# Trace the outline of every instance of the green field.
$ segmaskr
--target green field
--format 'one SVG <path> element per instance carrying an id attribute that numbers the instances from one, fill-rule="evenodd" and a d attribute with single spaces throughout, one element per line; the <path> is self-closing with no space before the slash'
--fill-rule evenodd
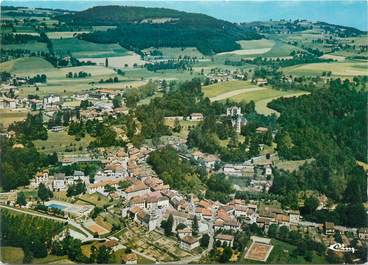
<path id="1" fill-rule="evenodd" d="M 56 39 L 52 40 L 53 45 L 55 53 L 62 55 L 68 55 L 70 54 L 75 57 L 80 58 L 101 58 L 106 57 L 121 56 L 126 54 L 127 50 L 117 44 L 98 44 L 77 39 L 78 38 L 68 38 L 66 39 Z"/>
<path id="2" fill-rule="evenodd" d="M 21 48 L 22 49 L 30 50 L 32 52 L 48 52 L 47 46 L 46 44 L 41 42 L 31 41 L 32 42 L 23 43 L 21 47 L 17 44 L 11 44 L 3 45 L 0 47 L 6 50 L 17 49 Z"/>
<path id="3" fill-rule="evenodd" d="M 71 144 L 76 145 L 72 148 L 74 149 L 75 148 L 77 153 L 78 151 L 81 146 L 84 150 L 93 139 L 91 136 L 87 135 L 79 141 L 76 141 L 74 136 L 68 135 L 66 131 L 57 132 L 53 132 L 49 131 L 48 134 L 48 139 L 45 141 L 41 140 L 37 140 L 33 142 L 38 150 L 42 152 L 50 153 L 53 152 L 64 152 L 67 147 L 71 148 Z"/>
<path id="4" fill-rule="evenodd" d="M 1 262 L 5 263 L 14 264 L 22 264 L 23 262 L 24 253 L 22 249 L 17 247 L 0 247 L 0 250 Z"/>
<path id="5" fill-rule="evenodd" d="M 276 43 L 272 40 L 266 39 L 261 39 L 259 40 L 246 40 L 238 41 L 238 42 L 241 46 L 242 49 L 253 49 L 268 48 L 272 48 L 275 44 Z"/>
<path id="6" fill-rule="evenodd" d="M 200 52 L 199 52 L 197 48 L 194 47 L 180 48 L 162 47 L 157 49 L 155 48 L 147 49 L 144 51 L 156 50 L 161 51 L 164 57 L 173 58 L 178 58 L 179 56 L 183 57 L 186 56 L 193 57 L 197 57 L 198 59 L 204 57 L 204 55 Z"/>
<path id="7" fill-rule="evenodd" d="M 253 87 L 257 86 L 247 81 L 233 80 L 235 81 L 230 81 L 218 83 L 202 87 L 202 91 L 204 92 L 205 96 L 211 98 L 231 91 Z"/>
<path id="8" fill-rule="evenodd" d="M 117 27 L 115 26 L 92 26 L 92 29 L 95 31 L 106 31 L 110 29 L 114 29 Z"/>
<path id="9" fill-rule="evenodd" d="M 47 35 L 49 39 L 62 39 L 73 38 L 75 35 L 84 33 L 88 33 L 88 31 L 66 31 L 62 32 L 48 32 Z"/>
<path id="10" fill-rule="evenodd" d="M 291 256 L 292 251 L 297 248 L 295 246 L 285 242 L 273 239 L 272 238 L 272 243 L 274 247 L 267 261 L 267 263 L 276 264 L 288 264 L 292 263 L 297 264 L 303 264 L 307 263 L 314 264 L 322 264 L 327 263 L 326 259 L 322 256 L 318 256 L 314 251 L 312 254 L 312 261 L 310 262 L 306 261 L 303 256 L 298 256 L 295 258 Z"/>
<path id="11" fill-rule="evenodd" d="M 230 97 L 230 99 L 238 102 L 243 101 L 248 101 L 248 102 L 252 100 L 256 102 L 259 101 L 268 99 L 272 99 L 283 96 L 287 96 L 291 94 L 299 93 L 301 91 L 285 91 L 277 90 L 269 88 L 265 88 L 267 89 L 256 91 L 252 91 L 254 92 L 240 94 L 233 97 Z"/>
<path id="12" fill-rule="evenodd" d="M 95 194 L 84 194 L 79 197 L 82 200 L 77 201 L 78 204 L 84 204 L 87 202 L 88 202 L 91 204 L 93 204 L 99 207 L 103 207 L 105 205 L 109 203 L 109 200 L 105 197 L 97 193 L 93 193 Z M 85 202 L 83 201 L 87 201 Z"/>
<path id="13" fill-rule="evenodd" d="M 366 62 L 335 62 L 331 63 L 321 63 L 307 64 L 295 66 L 284 68 L 286 74 L 305 75 L 320 75 L 324 71 L 331 71 L 333 76 L 344 76 L 348 77 L 350 76 L 367 75 L 367 70 L 368 68 Z"/>
<path id="14" fill-rule="evenodd" d="M 265 57 L 283 57 L 290 56 L 290 53 L 295 50 L 300 50 L 300 48 L 294 46 L 278 41 L 277 40 L 275 44 L 272 48 L 272 49 L 264 54 L 262 55 Z"/>
<path id="15" fill-rule="evenodd" d="M 13 60 L 8 61 L 0 64 L 0 69 L 1 67 L 2 71 L 6 71 L 11 72 L 17 74 L 27 74 L 25 75 L 39 74 L 51 71 L 55 69 L 50 63 L 43 59 L 38 57 L 22 57 L 24 58 L 20 58 Z"/>

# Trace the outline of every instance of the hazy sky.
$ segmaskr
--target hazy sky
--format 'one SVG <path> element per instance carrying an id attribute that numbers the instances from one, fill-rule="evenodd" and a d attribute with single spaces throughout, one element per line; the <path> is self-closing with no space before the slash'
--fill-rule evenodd
<path id="1" fill-rule="evenodd" d="M 10 1 L 3 1 L 1 5 L 10 5 L 34 7 L 57 8 L 73 10 L 83 10 L 93 6 L 117 4 L 120 5 L 130 5 L 152 7 L 163 7 L 176 9 L 189 12 L 198 12 L 207 14 L 222 19 L 234 22 L 245 22 L 266 20 L 273 19 L 306 19 L 316 21 L 324 21 L 330 23 L 355 27 L 364 30 L 368 30 L 367 9 L 367 1 L 352 0 L 336 1 L 330 1 L 282 0 L 272 0 L 274 1 L 260 0 L 242 1 L 238 0 L 228 1 L 213 0 L 193 1 L 184 0 L 178 1 L 172 0 L 164 1 L 160 0 L 130 1 L 124 1 L 118 0 L 114 1 L 108 0 L 93 1 L 85 0 L 67 0 L 63 1 L 57 0 L 32 1 L 22 0 L 12 0 Z"/>

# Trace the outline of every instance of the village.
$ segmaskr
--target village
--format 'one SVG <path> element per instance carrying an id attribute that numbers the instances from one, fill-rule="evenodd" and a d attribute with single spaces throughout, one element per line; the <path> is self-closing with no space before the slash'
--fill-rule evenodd
<path id="1" fill-rule="evenodd" d="M 120 147 L 98 148 L 98 153 L 71 155 L 64 155 L 58 159 L 62 166 L 71 166 L 76 163 L 93 163 L 97 161 L 102 163 L 101 169 L 92 176 L 85 175 L 83 171 L 74 170 L 71 175 L 60 173 L 52 174 L 48 169 L 38 172 L 27 187 L 22 191 L 33 192 L 43 185 L 54 193 L 54 197 L 44 202 L 45 208 L 40 206 L 38 199 L 32 199 L 19 209 L 26 209 L 33 214 L 46 214 L 59 219 L 64 219 L 69 225 L 68 234 L 85 242 L 102 242 L 116 250 L 130 248 L 134 251 L 124 257 L 126 264 L 136 264 L 139 257 L 144 257 L 152 262 L 165 262 L 174 261 L 197 262 L 203 259 L 213 249 L 226 246 L 233 247 L 237 235 L 247 226 L 257 226 L 267 237 L 252 236 L 250 242 L 244 249 L 234 251 L 229 261 L 244 260 L 266 261 L 274 248 L 268 235 L 268 229 L 274 225 L 285 227 L 289 230 L 312 235 L 313 239 L 326 245 L 336 244 L 335 233 L 341 234 L 343 242 L 347 247 L 355 237 L 363 241 L 368 238 L 368 230 L 340 227 L 328 222 L 322 224 L 306 222 L 297 210 L 284 210 L 277 204 L 252 199 L 248 200 L 233 198 L 227 203 L 200 198 L 193 194 L 182 194 L 163 182 L 146 162 L 147 156 L 156 149 L 149 146 L 135 147 L 129 143 L 126 148 Z M 258 193 L 267 193 L 272 185 L 273 174 L 272 170 L 274 154 L 256 157 L 239 164 L 223 164 L 218 168 L 217 163 L 221 162 L 218 156 L 204 153 L 197 150 L 179 153 L 182 159 L 193 159 L 202 162 L 208 172 L 220 172 L 229 177 L 247 177 L 251 180 L 246 190 Z M 19 207 L 16 201 L 17 190 L 1 194 L 2 208 Z M 233 126 L 238 129 L 246 121 L 241 115 L 241 108 L 229 108 L 226 115 L 236 116 Z M 43 100 L 45 110 L 59 102 L 59 97 L 47 96 Z M 194 113 L 189 117 L 167 117 L 167 119 L 185 119 L 197 121 L 203 120 L 202 113 Z M 78 185 L 82 186 L 82 194 L 70 197 L 65 196 L 69 189 Z M 186 142 L 181 139 L 172 139 L 169 144 L 179 151 Z M 318 208 L 325 208 L 325 198 L 321 197 Z M 14 131 L 6 133 L 8 138 L 14 137 Z M 63 128 L 53 127 L 51 131 L 63 130 Z M 259 134 L 268 128 L 257 128 Z M 165 226 L 169 221 L 169 229 Z M 88 118 L 92 110 L 86 116 Z"/>
<path id="2" fill-rule="evenodd" d="M 162 8 L 119 6 L 98 6 L 79 11 L 5 6 L 1 17 L 0 96 L 0 188 L 1 232 L 0 261 L 5 263 L 50 264 L 62 263 L 101 264 L 213 264 L 217 263 L 324 264 L 366 263 L 368 241 L 366 184 L 368 168 L 364 141 L 366 132 L 361 124 L 365 116 L 367 83 L 366 62 L 367 56 L 366 31 L 327 23 L 288 19 L 235 23 L 200 14 Z"/>

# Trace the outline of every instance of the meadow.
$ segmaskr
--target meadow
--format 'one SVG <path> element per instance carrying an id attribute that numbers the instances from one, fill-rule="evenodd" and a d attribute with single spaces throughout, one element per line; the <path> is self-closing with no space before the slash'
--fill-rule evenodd
<path id="1" fill-rule="evenodd" d="M 367 75 L 367 66 L 366 62 L 334 62 L 332 63 L 321 63 L 307 64 L 295 66 L 288 67 L 284 68 L 286 74 L 303 75 L 319 75 L 323 73 L 321 72 L 331 71 L 333 76 L 339 76 L 348 77 L 362 75 Z"/>
<path id="2" fill-rule="evenodd" d="M 77 34 L 88 33 L 88 31 L 63 31 L 59 32 L 55 31 L 56 32 L 47 32 L 47 35 L 49 39 L 63 39 L 72 38 L 76 36 Z"/>
<path id="3" fill-rule="evenodd" d="M 236 90 L 251 88 L 251 87 L 255 87 L 257 85 L 252 84 L 248 81 L 233 80 L 233 81 L 222 82 L 202 87 L 202 91 L 203 91 L 205 96 L 211 98 L 218 96 L 222 94 L 230 92 Z"/>
<path id="4" fill-rule="evenodd" d="M 187 56 L 192 57 L 203 58 L 205 57 L 202 53 L 198 51 L 198 49 L 194 47 L 178 48 L 164 47 L 160 47 L 162 48 L 154 48 L 146 49 L 143 51 L 148 52 L 153 50 L 157 50 L 161 52 L 163 57 L 170 58 L 177 58 L 180 56 L 182 57 Z"/>
<path id="5" fill-rule="evenodd" d="M 48 50 L 46 44 L 41 42 L 32 41 L 27 43 L 22 44 L 22 49 L 30 50 L 32 52 L 48 52 Z M 8 44 L 4 45 L 1 45 L 1 49 L 2 48 L 6 50 L 19 49 L 19 45 L 17 44 Z"/>
<path id="6" fill-rule="evenodd" d="M 127 50 L 117 44 L 100 44 L 89 42 L 75 38 L 68 38 L 64 39 L 53 39 L 52 41 L 54 52 L 60 55 L 71 55 L 78 58 L 100 58 L 117 56 L 121 56 L 127 54 Z"/>
<path id="7" fill-rule="evenodd" d="M 67 149 L 73 150 L 74 153 L 82 152 L 94 138 L 88 135 L 88 134 L 79 141 L 76 141 L 74 136 L 68 135 L 67 131 L 55 132 L 48 131 L 48 140 L 37 140 L 33 142 L 37 149 L 41 152 L 49 153 L 56 152 L 63 152 Z"/>
<path id="8" fill-rule="evenodd" d="M 269 99 L 273 99 L 278 97 L 292 95 L 290 94 L 300 93 L 300 91 L 285 91 L 277 90 L 269 88 L 264 88 L 266 89 L 256 91 L 249 93 L 245 93 L 237 95 L 233 97 L 230 97 L 230 99 L 239 102 L 244 101 L 248 101 L 248 102 L 252 100 L 256 102 L 263 100 Z"/>
<path id="9" fill-rule="evenodd" d="M 7 110 L 4 109 L 0 110 L 0 124 L 7 126 L 14 122 L 18 121 L 22 121 L 26 118 L 28 111 L 25 109 L 11 110 Z"/>

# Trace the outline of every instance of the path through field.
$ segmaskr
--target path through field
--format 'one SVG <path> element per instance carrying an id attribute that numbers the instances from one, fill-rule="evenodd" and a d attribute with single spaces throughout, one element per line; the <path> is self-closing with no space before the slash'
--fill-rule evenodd
<path id="1" fill-rule="evenodd" d="M 268 89 L 265 87 L 254 87 L 252 88 L 248 88 L 240 89 L 224 93 L 214 97 L 210 98 L 211 101 L 217 101 L 226 99 L 232 97 L 242 94 L 247 93 L 264 90 Z"/>

